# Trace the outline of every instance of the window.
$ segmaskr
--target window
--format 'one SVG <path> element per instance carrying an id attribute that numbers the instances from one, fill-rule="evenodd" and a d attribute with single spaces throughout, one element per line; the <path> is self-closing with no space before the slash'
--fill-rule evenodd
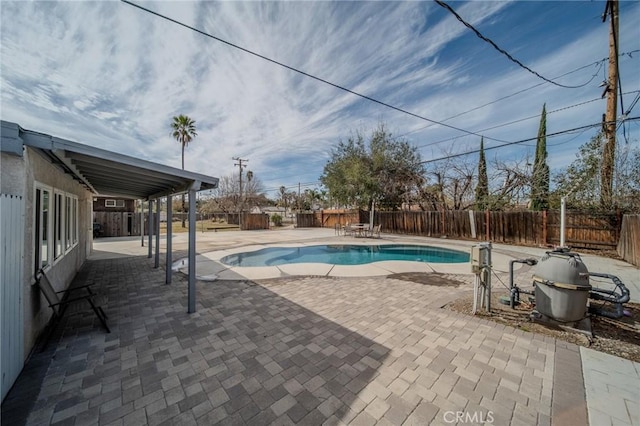
<path id="1" fill-rule="evenodd" d="M 64 252 L 64 208 L 63 206 L 64 202 L 64 198 L 63 194 L 59 193 L 55 193 L 54 202 L 54 260 L 59 258 Z"/>
<path id="2" fill-rule="evenodd" d="M 69 195 L 65 195 L 65 212 L 64 216 L 65 220 L 65 250 L 71 249 L 72 244 L 72 212 L 71 214 L 72 206 L 71 198 Z"/>
<path id="3" fill-rule="evenodd" d="M 72 216 L 72 244 L 77 244 L 78 242 L 78 202 L 77 198 L 73 198 L 72 201 L 73 201 Z"/>
<path id="4" fill-rule="evenodd" d="M 105 202 L 105 207 L 116 207 L 120 208 L 124 207 L 124 200 L 118 200 L 110 199 L 106 199 Z"/>
<path id="5" fill-rule="evenodd" d="M 50 189 L 40 186 L 36 188 L 34 208 L 35 219 L 34 230 L 34 265 L 36 271 L 49 265 L 51 261 L 51 244 L 50 231 L 51 227 L 50 222 L 51 214 L 50 216 L 51 193 Z"/>
<path id="6" fill-rule="evenodd" d="M 57 261 L 75 246 L 78 242 L 78 200 L 76 196 L 58 191 L 54 191 L 37 186 L 36 191 L 36 213 L 36 221 L 35 234 L 40 242 L 40 250 L 36 249 L 36 262 L 48 264 Z M 53 203 L 52 214 L 49 214 L 49 206 Z M 53 202 L 49 199 L 53 192 Z M 52 257 L 48 256 L 52 251 Z"/>

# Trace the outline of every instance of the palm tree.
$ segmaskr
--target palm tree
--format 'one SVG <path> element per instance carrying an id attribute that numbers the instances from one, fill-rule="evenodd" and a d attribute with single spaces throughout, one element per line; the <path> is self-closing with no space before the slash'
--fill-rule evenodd
<path id="1" fill-rule="evenodd" d="M 182 168 L 184 171 L 184 151 L 186 146 L 197 136 L 195 124 L 195 120 L 193 120 L 188 116 L 180 114 L 179 116 L 174 116 L 171 125 L 173 131 L 172 136 L 181 144 L 182 156 Z M 183 193 L 182 198 L 182 227 L 185 228 L 185 197 Z"/>

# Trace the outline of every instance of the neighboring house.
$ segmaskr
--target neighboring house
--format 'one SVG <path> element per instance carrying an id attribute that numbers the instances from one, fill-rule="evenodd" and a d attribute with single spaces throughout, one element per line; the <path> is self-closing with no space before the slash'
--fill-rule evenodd
<path id="1" fill-rule="evenodd" d="M 250 212 L 250 213 L 254 214 L 265 213 L 270 215 L 271 216 L 275 214 L 278 214 L 284 217 L 286 213 L 286 209 L 282 207 L 268 206 L 264 206 L 262 207 L 253 207 Z"/>
<path id="2" fill-rule="evenodd" d="M 113 197 L 93 197 L 93 222 L 99 224 L 100 233 L 99 236 L 106 237 L 140 235 L 140 228 L 141 216 L 135 214 L 135 200 Z"/>
<path id="3" fill-rule="evenodd" d="M 22 368 L 25 360 L 51 317 L 51 311 L 45 299 L 34 284 L 34 273 L 43 267 L 59 291 L 66 289 L 91 252 L 93 243 L 92 208 L 94 197 L 112 193 L 111 199 L 141 199 L 157 205 L 161 198 L 186 191 L 194 201 L 196 191 L 216 188 L 219 179 L 122 155 L 22 128 L 14 123 L 2 121 L 0 129 L 0 274 L 0 342 L 1 392 L 3 400 Z M 189 310 L 195 305 L 195 273 L 189 276 Z M 189 257 L 195 266 L 195 250 L 189 250 Z M 171 236 L 167 240 L 167 258 L 171 252 Z"/>
<path id="4" fill-rule="evenodd" d="M 116 212 L 120 213 L 125 212 L 135 212 L 135 200 L 110 197 L 93 197 L 93 212 Z"/>

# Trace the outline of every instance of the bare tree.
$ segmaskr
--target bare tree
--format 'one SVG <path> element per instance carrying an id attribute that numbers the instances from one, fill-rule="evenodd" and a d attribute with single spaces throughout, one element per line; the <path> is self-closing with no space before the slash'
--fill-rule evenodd
<path id="1" fill-rule="evenodd" d="M 220 178 L 218 187 L 214 192 L 214 198 L 220 210 L 227 213 L 238 213 L 244 201 L 246 207 L 251 208 L 268 204 L 262 184 L 255 174 L 251 173 L 251 178 L 243 182 L 243 189 L 244 198 L 240 194 L 240 187 L 239 176 L 234 174 Z"/>
<path id="2" fill-rule="evenodd" d="M 477 169 L 477 165 L 474 160 L 468 156 L 451 159 L 447 159 L 430 164 L 427 169 L 428 178 L 433 180 L 432 186 L 428 187 L 431 194 L 431 200 L 437 199 L 441 209 L 445 209 L 458 210 L 467 209 L 475 203 L 474 191 L 475 173 Z M 453 154 L 451 151 L 444 155 L 449 156 Z"/>
<path id="3" fill-rule="evenodd" d="M 529 156 L 521 159 L 510 161 L 501 160 L 496 156 L 491 164 L 491 171 L 490 181 L 495 183 L 490 188 L 490 194 L 488 198 L 487 207 L 491 210 L 502 210 L 517 207 L 528 204 L 530 200 L 531 164 Z"/>

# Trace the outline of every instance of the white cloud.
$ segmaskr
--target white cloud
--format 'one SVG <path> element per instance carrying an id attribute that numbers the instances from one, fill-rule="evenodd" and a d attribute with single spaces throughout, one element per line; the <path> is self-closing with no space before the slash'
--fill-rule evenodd
<path id="1" fill-rule="evenodd" d="M 414 131 L 406 137 L 418 146 L 461 134 L 441 126 L 424 127 L 430 123 L 402 114 L 265 61 L 119 2 L 2 2 L 2 118 L 31 129 L 180 167 L 180 146 L 170 135 L 171 116 L 185 113 L 196 120 L 199 135 L 184 153 L 187 169 L 222 177 L 237 171 L 231 157 L 249 158 L 249 167 L 270 188 L 318 179 L 333 144 L 356 129 L 368 131 L 383 120 L 398 134 Z M 423 116 L 441 120 L 540 82 L 486 46 L 434 3 L 412 2 L 146 2 L 142 5 L 285 64 Z M 550 110 L 597 97 L 597 80 L 581 90 L 560 89 L 545 85 L 446 122 L 464 129 L 481 129 L 538 113 L 544 101 Z M 582 31 L 565 45 L 546 45 L 542 52 L 534 42 L 519 47 L 518 53 L 531 60 L 530 67 L 552 77 L 606 56 L 606 27 L 593 20 L 593 30 Z M 470 2 L 454 7 L 474 25 L 512 31 L 505 19 L 522 6 L 503 2 Z M 550 132 L 596 121 L 603 108 L 600 102 L 549 115 Z M 538 123 L 535 119 L 487 132 L 487 136 L 511 141 L 536 134 Z M 633 21 L 622 19 L 621 50 L 639 48 Z M 621 60 L 627 90 L 639 89 L 636 58 Z M 551 163 L 558 168 L 562 152 L 578 146 L 577 142 L 560 146 Z M 591 69 L 572 75 L 570 82 L 591 76 Z M 478 144 L 476 136 L 462 138 L 464 144 Z M 521 149 L 504 150 L 505 155 L 521 155 Z"/>

